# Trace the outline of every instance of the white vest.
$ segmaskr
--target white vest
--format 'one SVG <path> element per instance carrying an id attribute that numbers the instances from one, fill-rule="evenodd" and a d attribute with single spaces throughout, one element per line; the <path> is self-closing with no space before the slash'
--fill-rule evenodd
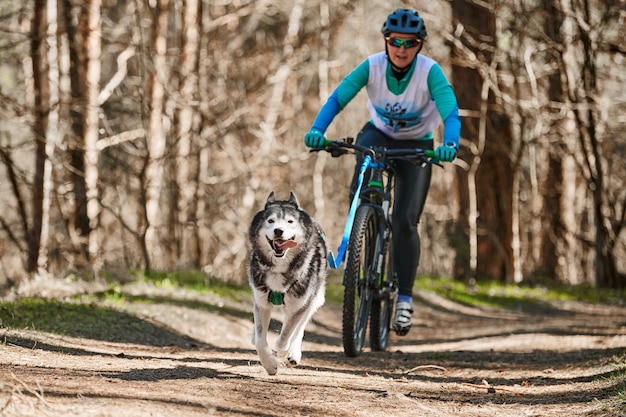
<path id="1" fill-rule="evenodd" d="M 394 139 L 420 139 L 439 126 L 441 118 L 428 89 L 427 80 L 428 74 L 435 61 L 422 55 L 418 55 L 414 70 L 409 83 L 405 91 L 399 95 L 394 94 L 388 89 L 386 76 L 388 61 L 385 51 L 369 56 L 369 78 L 367 86 L 367 91 L 369 99 L 367 106 L 375 126 Z"/>

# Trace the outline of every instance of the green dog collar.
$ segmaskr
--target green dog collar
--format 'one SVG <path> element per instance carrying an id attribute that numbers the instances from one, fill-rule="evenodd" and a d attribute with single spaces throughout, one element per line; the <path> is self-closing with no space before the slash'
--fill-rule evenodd
<path id="1" fill-rule="evenodd" d="M 299 280 L 294 280 L 285 291 L 284 293 L 275 291 L 270 291 L 268 295 L 268 301 L 272 303 L 274 305 L 283 305 L 284 303 L 284 296 L 298 281 Z"/>
<path id="2" fill-rule="evenodd" d="M 268 295 L 268 301 L 272 303 L 274 305 L 280 305 L 284 304 L 284 293 L 272 291 L 270 291 Z"/>

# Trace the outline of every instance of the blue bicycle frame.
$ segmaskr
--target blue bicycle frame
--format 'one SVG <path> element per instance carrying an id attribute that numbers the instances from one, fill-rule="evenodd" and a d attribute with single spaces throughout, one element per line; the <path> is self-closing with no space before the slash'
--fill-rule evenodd
<path id="1" fill-rule="evenodd" d="M 363 162 L 360 167 L 357 186 L 357 189 L 352 200 L 348 216 L 342 237 L 342 240 L 337 252 L 337 258 L 333 255 L 332 251 L 329 252 L 328 257 L 328 261 L 331 268 L 338 269 L 343 261 L 348 244 L 354 222 L 356 212 L 365 173 L 372 163 L 372 159 L 370 155 L 365 155 Z"/>

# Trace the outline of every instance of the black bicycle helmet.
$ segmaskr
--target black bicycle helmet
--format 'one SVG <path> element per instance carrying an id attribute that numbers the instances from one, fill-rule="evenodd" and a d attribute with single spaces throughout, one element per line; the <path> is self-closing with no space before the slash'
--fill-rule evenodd
<path id="1" fill-rule="evenodd" d="M 397 9 L 387 17 L 387 19 L 383 25 L 381 31 L 386 38 L 392 32 L 417 35 L 415 36 L 422 40 L 426 38 L 427 33 L 423 19 L 419 15 L 417 11 L 410 9 Z"/>

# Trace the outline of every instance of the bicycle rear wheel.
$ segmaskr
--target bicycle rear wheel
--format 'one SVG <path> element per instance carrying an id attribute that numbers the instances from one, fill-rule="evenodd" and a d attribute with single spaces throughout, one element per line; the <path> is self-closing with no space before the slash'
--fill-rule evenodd
<path id="1" fill-rule="evenodd" d="M 373 296 L 372 286 L 374 282 L 372 274 L 376 274 L 375 267 L 376 244 L 378 233 L 378 219 L 376 211 L 372 206 L 362 205 L 357 210 L 348 246 L 348 254 L 344 276 L 343 324 L 342 333 L 344 352 L 349 358 L 359 356 L 363 348 Z"/>
<path id="2" fill-rule="evenodd" d="M 397 296 L 397 284 L 395 278 L 395 271 L 393 266 L 392 257 L 391 238 L 383 256 L 383 263 L 381 266 L 381 273 L 377 279 L 377 290 L 373 299 L 372 304 L 370 318 L 370 346 L 373 351 L 385 351 L 388 345 L 389 339 L 391 320 L 395 303 Z"/>

